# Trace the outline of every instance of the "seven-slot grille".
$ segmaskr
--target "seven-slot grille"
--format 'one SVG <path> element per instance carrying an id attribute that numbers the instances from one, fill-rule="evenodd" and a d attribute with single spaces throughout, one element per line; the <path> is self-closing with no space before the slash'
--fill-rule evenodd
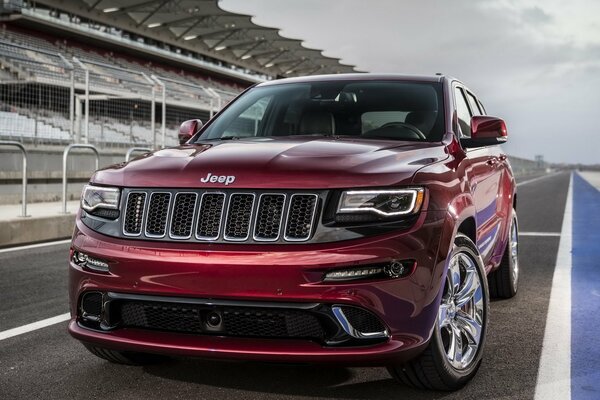
<path id="1" fill-rule="evenodd" d="M 244 242 L 244 241 L 265 242 L 274 242 L 283 240 L 289 242 L 300 242 L 309 240 L 314 230 L 319 195 L 309 193 L 298 193 L 290 194 L 280 193 L 212 192 L 130 189 L 126 197 L 123 224 L 123 234 L 127 236 L 143 236 L 153 239 L 163 238 L 177 240 Z"/>

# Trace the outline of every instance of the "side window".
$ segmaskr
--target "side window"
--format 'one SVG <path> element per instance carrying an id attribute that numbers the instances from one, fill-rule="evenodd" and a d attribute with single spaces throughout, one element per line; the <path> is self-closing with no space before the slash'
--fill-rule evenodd
<path id="1" fill-rule="evenodd" d="M 487 115 L 487 113 L 485 109 L 485 108 L 481 102 L 481 101 L 478 100 L 478 104 L 481 111 L 482 111 L 482 115 Z"/>
<path id="2" fill-rule="evenodd" d="M 462 91 L 460 88 L 456 87 L 454 91 L 455 93 L 455 99 L 457 111 L 458 123 L 463 137 L 464 136 L 469 137 L 471 132 L 470 125 L 471 116 L 467 104 L 466 100 Z"/>
<path id="3" fill-rule="evenodd" d="M 268 96 L 262 98 L 248 108 L 241 114 L 237 118 L 232 121 L 228 128 L 224 131 L 223 136 L 248 137 L 256 136 L 263 118 L 266 110 L 271 100 L 272 96 Z"/>
<path id="4" fill-rule="evenodd" d="M 483 113 L 479 106 L 479 105 L 476 99 L 471 93 L 467 92 L 467 98 L 469 102 L 470 107 L 474 116 L 477 115 L 482 115 Z"/>

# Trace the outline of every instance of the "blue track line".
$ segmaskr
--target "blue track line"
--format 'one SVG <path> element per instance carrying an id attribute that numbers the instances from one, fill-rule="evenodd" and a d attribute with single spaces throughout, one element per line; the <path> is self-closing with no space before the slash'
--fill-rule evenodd
<path id="1" fill-rule="evenodd" d="M 571 286 L 572 292 L 571 335 L 571 397 L 575 400 L 600 400 L 600 192 L 576 173 L 573 176 L 573 223 L 572 262 Z"/>

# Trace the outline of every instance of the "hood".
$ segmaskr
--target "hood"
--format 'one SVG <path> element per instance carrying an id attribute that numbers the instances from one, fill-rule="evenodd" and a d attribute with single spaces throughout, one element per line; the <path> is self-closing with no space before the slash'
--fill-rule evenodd
<path id="1" fill-rule="evenodd" d="M 440 143 L 431 143 L 343 138 L 271 137 L 224 141 L 207 142 L 160 150 L 137 158 L 127 163 L 119 164 L 97 171 L 91 181 L 98 184 L 126 187 L 213 188 L 226 188 L 263 189 L 267 188 L 290 189 L 318 189 L 387 186 L 409 182 L 416 171 L 425 165 L 447 158 L 444 145 Z"/>

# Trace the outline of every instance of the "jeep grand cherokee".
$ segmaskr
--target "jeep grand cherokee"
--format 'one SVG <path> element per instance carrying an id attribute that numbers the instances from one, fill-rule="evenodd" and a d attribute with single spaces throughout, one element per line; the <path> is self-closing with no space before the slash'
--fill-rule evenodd
<path id="1" fill-rule="evenodd" d="M 450 77 L 353 74 L 287 79 L 258 84 L 244 92 L 204 126 L 197 120 L 187 121 L 180 127 L 181 147 L 164 149 L 97 171 L 83 191 L 72 242 L 70 264 L 71 334 L 96 355 L 113 362 L 134 364 L 152 361 L 160 355 L 183 355 L 234 359 L 386 366 L 394 377 L 407 384 L 439 390 L 456 390 L 472 378 L 481 363 L 487 331 L 490 296 L 513 297 L 518 283 L 518 241 L 515 182 L 508 161 L 499 144 L 507 139 L 506 125 L 501 119 L 488 116 L 481 102 L 464 84 Z"/>

